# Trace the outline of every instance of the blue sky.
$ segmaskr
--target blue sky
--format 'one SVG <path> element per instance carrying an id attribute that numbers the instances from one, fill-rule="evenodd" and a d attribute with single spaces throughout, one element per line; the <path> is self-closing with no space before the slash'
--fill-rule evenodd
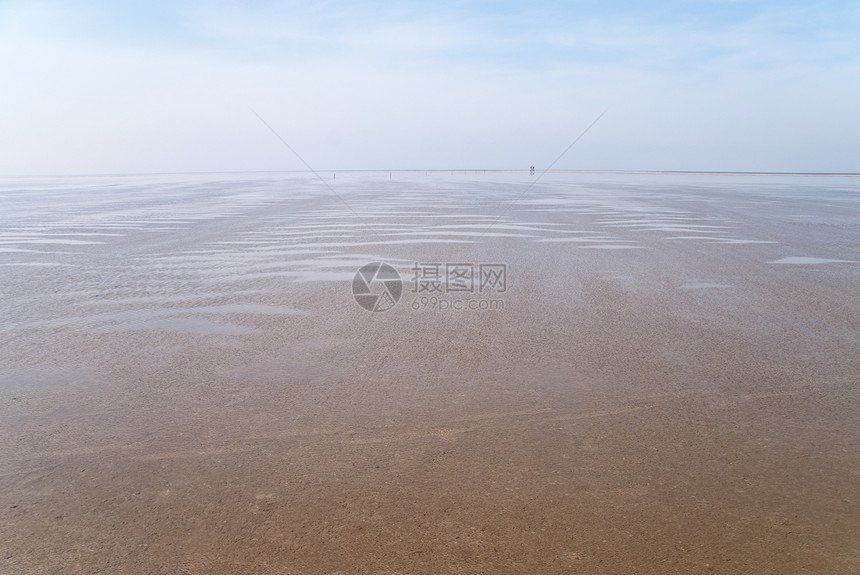
<path id="1" fill-rule="evenodd" d="M 849 2 L 656 1 L 652 2 L 313 2 L 65 2 L 0 0 L 0 175 L 22 175 L 302 169 L 302 164 L 261 124 L 250 109 L 256 110 L 316 169 L 476 168 L 545 167 L 604 109 L 607 114 L 555 167 L 574 169 L 717 170 L 859 172 L 860 163 L 860 4 Z"/>

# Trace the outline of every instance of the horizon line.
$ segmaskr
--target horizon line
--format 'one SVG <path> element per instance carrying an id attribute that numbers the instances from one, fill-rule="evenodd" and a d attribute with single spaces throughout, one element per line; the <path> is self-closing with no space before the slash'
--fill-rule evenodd
<path id="1" fill-rule="evenodd" d="M 401 168 L 397 169 L 332 169 L 310 170 L 244 170 L 198 171 L 136 172 L 119 173 L 118 172 L 40 175 L 0 175 L 0 179 L 77 178 L 137 177 L 144 176 L 257 174 L 304 174 L 373 173 L 448 173 L 452 175 L 456 173 L 466 174 L 487 173 L 522 173 L 531 175 L 554 174 L 607 174 L 630 175 L 701 175 L 724 176 L 790 176 L 813 177 L 860 177 L 860 172 L 801 172 L 722 170 L 638 170 L 634 169 L 618 170 L 583 169 L 578 170 L 566 169 L 552 169 L 546 170 L 523 168 Z"/>

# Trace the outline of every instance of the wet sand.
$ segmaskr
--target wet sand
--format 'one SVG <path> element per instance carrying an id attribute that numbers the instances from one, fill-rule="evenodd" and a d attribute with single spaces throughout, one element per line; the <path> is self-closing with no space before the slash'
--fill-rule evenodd
<path id="1" fill-rule="evenodd" d="M 401 574 L 480 573 L 848 573 L 860 571 L 860 184 L 856 179 L 572 174 L 548 175 L 533 187 L 527 174 L 339 175 L 331 190 L 312 177 L 273 175 L 0 181 L 4 213 L 0 242 L 0 511 L 0 573 Z M 506 290 L 444 294 L 449 301 L 494 300 L 497 309 L 439 311 L 423 306 L 411 280 L 413 263 L 506 264 Z M 372 260 L 392 263 L 404 278 L 403 298 L 388 312 L 367 312 L 351 294 L 355 271 Z"/>

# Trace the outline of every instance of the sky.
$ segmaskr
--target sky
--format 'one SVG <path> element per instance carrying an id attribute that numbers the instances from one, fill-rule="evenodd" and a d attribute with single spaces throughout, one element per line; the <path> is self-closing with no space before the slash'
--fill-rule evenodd
<path id="1" fill-rule="evenodd" d="M 821 172 L 860 172 L 860 3 L 854 1 L 554 1 L 318 2 L 151 0 L 147 2 L 0 0 L 0 176 L 280 170 L 380 169 L 467 169 L 546 168 L 599 117 L 554 169 Z M 258 115 L 304 160 L 300 160 L 259 120 Z"/>

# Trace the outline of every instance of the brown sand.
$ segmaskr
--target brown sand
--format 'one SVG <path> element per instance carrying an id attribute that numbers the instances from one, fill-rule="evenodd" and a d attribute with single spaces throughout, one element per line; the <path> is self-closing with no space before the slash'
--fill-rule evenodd
<path id="1" fill-rule="evenodd" d="M 675 179 L 604 179 L 585 191 L 569 176 L 540 183 L 528 197 L 585 197 L 590 204 L 574 211 L 530 211 L 540 203 L 519 202 L 504 220 L 554 223 L 594 232 L 609 232 L 634 249 L 590 249 L 571 243 L 498 236 L 478 243 L 389 245 L 384 255 L 421 261 L 506 262 L 509 275 L 503 310 L 436 313 L 410 309 L 411 292 L 390 312 L 367 313 L 352 300 L 349 281 L 295 281 L 277 277 L 249 277 L 220 294 L 205 305 L 258 301 L 305 311 L 295 315 L 222 313 L 216 317 L 243 330 L 111 329 L 84 321 L 134 298 L 141 309 L 207 290 L 199 269 L 181 277 L 125 271 L 168 254 L 205 248 L 255 229 L 253 217 L 272 215 L 278 203 L 235 217 L 202 221 L 170 235 L 130 235 L 87 253 L 82 270 L 13 268 L 4 281 L 9 324 L 2 334 L 0 473 L 0 573 L 402 574 L 577 573 L 860 573 L 860 438 L 858 396 L 860 305 L 858 264 L 783 265 L 766 263 L 793 255 L 860 261 L 857 190 L 837 190 L 825 183 L 691 183 Z M 612 227 L 619 217 L 656 217 L 640 210 L 660 207 L 729 227 L 732 236 L 775 243 L 739 244 L 666 238 L 694 233 Z M 522 182 L 448 181 L 436 185 L 518 196 Z M 321 190 L 321 197 L 282 204 L 284 218 L 305 209 L 343 210 L 339 201 Z M 378 192 L 380 197 L 429 186 L 418 178 Z M 472 193 L 450 199 L 449 213 L 474 210 Z M 372 200 L 346 190 L 343 197 L 359 208 Z M 107 261 L 97 250 L 121 250 L 122 261 Z M 396 221 L 410 226 L 428 222 L 405 214 Z M 379 247 L 356 246 L 349 253 L 378 254 Z M 53 323 L 28 318 L 67 318 Z"/>

